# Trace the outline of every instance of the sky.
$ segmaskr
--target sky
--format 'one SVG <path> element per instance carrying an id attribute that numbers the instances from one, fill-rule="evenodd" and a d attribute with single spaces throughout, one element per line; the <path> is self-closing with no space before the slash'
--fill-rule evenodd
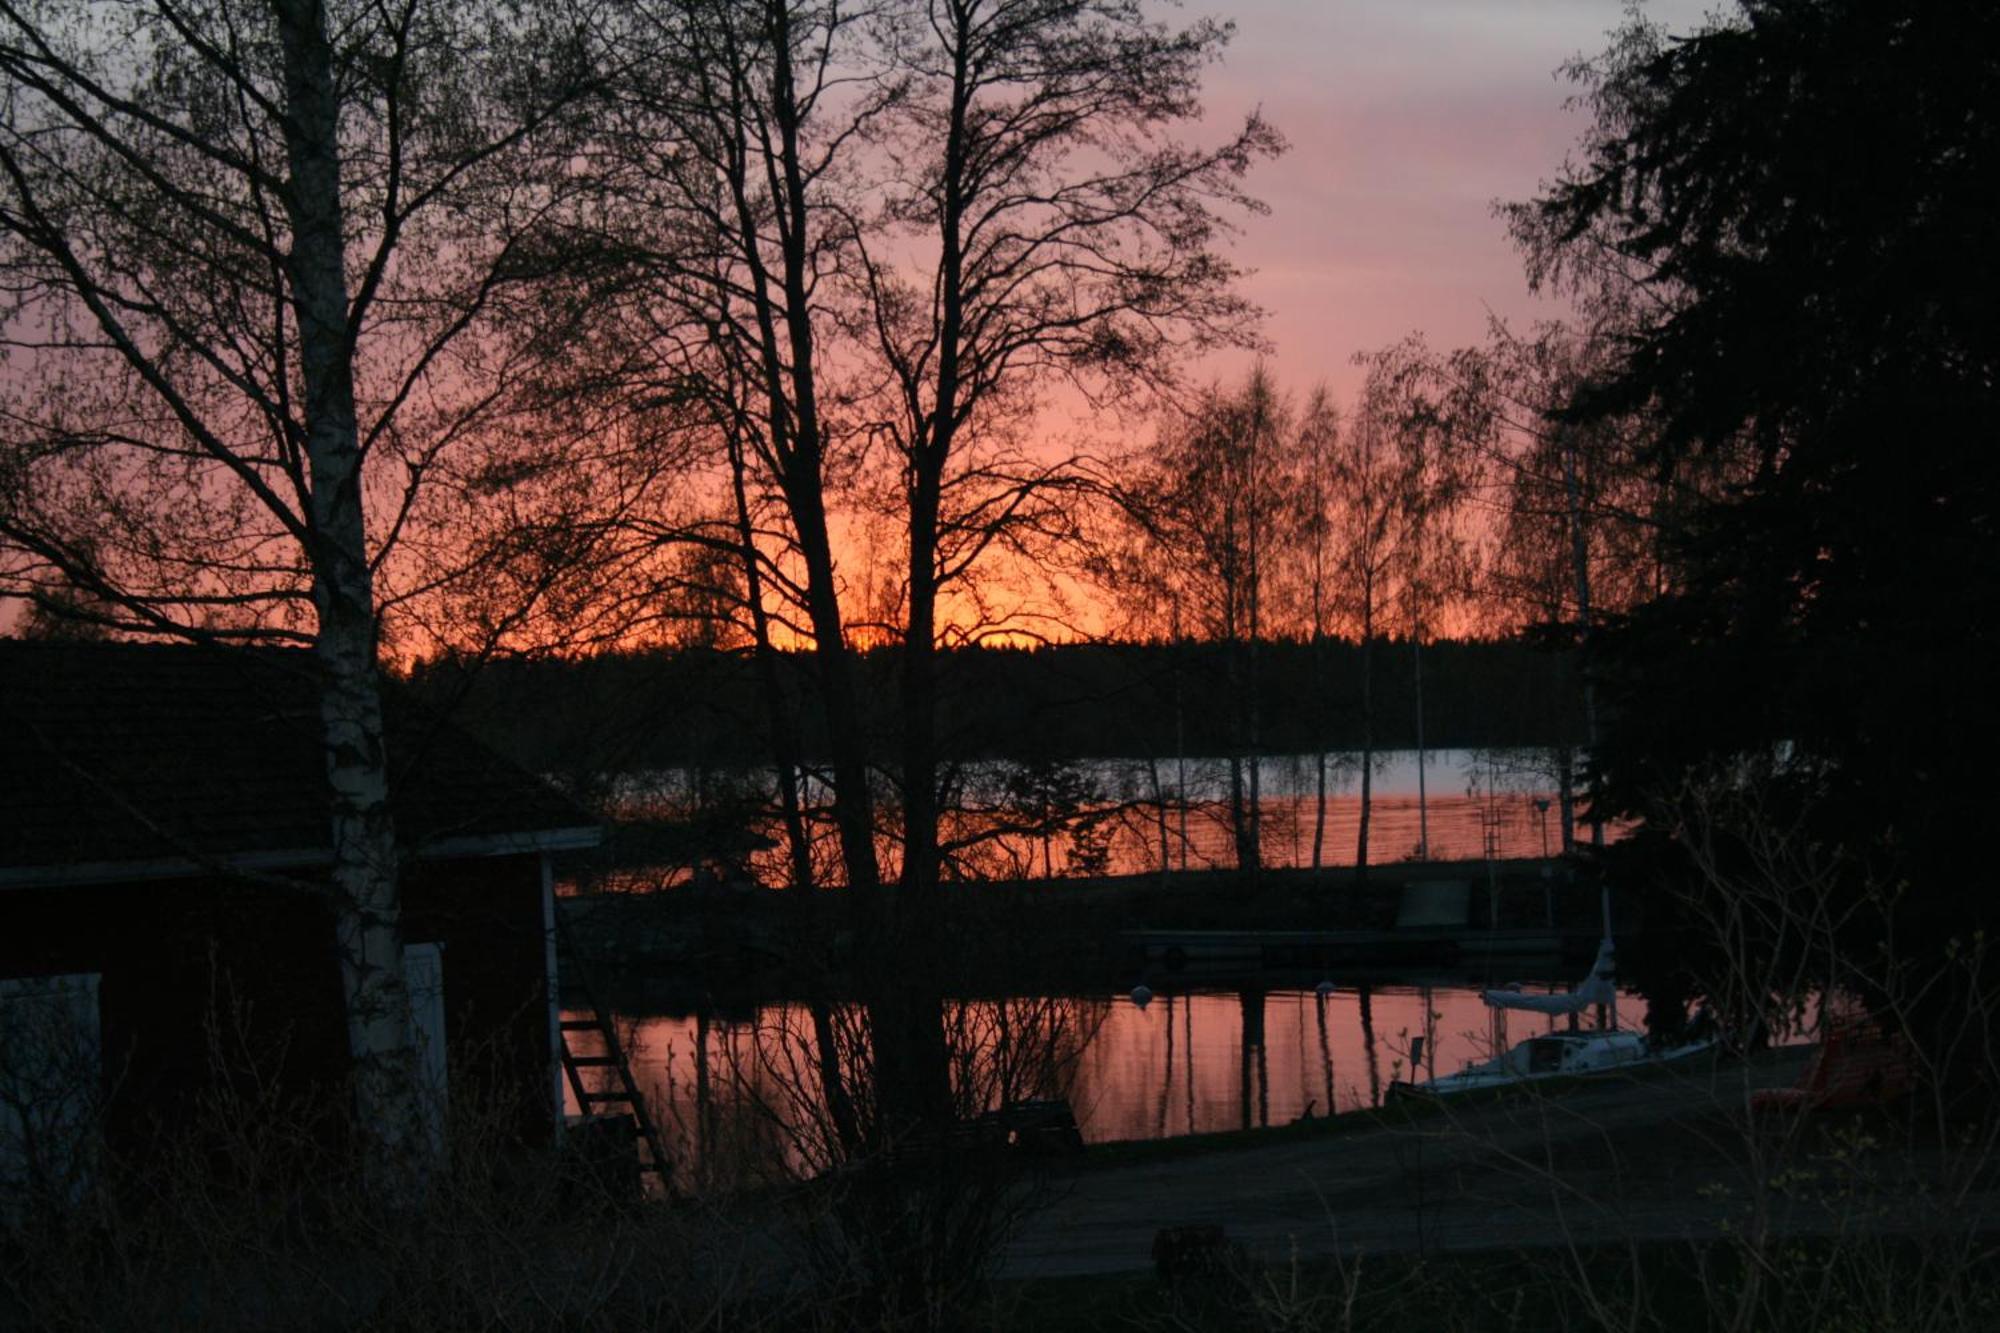
<path id="1" fill-rule="evenodd" d="M 1279 382 L 1298 390 L 1324 379 L 1347 404 L 1362 378 L 1350 358 L 1421 330 L 1437 348 L 1480 342 L 1490 311 L 1519 324 L 1564 313 L 1560 304 L 1532 297 L 1493 203 L 1530 197 L 1555 174 L 1588 123 L 1585 113 L 1563 108 L 1574 87 L 1556 73 L 1571 56 L 1598 54 L 1624 14 L 1624 0 L 1185 0 L 1181 15 L 1233 19 L 1237 28 L 1222 65 L 1208 73 L 1206 107 L 1212 126 L 1229 126 L 1258 104 L 1292 144 L 1284 158 L 1256 167 L 1250 188 L 1272 211 L 1247 222 L 1231 253 L 1255 271 L 1244 291 L 1269 312 L 1265 330 Z M 1674 32 L 1689 32 L 1715 0 L 1651 0 L 1645 12 Z M 1211 374 L 1237 374 L 1243 358 L 1218 358 Z"/>
<path id="2" fill-rule="evenodd" d="M 1560 304 L 1531 296 L 1493 204 L 1530 197 L 1554 174 L 1587 125 L 1586 115 L 1563 106 L 1575 88 L 1556 73 L 1565 60 L 1601 51 L 1624 14 L 1625 0 L 1182 0 L 1178 11 L 1152 0 L 1153 16 L 1176 23 L 1207 15 L 1235 23 L 1235 39 L 1205 80 L 1207 121 L 1186 129 L 1192 139 L 1219 139 L 1258 105 L 1291 143 L 1285 157 L 1254 167 L 1249 189 L 1269 205 L 1269 215 L 1248 218 L 1229 253 L 1252 271 L 1243 291 L 1269 313 L 1264 328 L 1279 384 L 1297 392 L 1325 380 L 1345 407 L 1362 379 L 1351 358 L 1421 330 L 1438 349 L 1479 342 L 1491 313 L 1519 324 L 1563 314 Z M 1650 0 L 1645 11 L 1675 32 L 1689 31 L 1716 0 Z M 1217 378 L 1241 374 L 1249 357 L 1218 356 L 1202 369 Z"/>

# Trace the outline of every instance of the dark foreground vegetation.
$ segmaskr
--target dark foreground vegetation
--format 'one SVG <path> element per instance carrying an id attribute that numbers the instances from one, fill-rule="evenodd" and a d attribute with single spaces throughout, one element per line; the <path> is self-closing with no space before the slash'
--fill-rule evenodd
<path id="1" fill-rule="evenodd" d="M 1010 1286 L 997 1294 L 991 1328 L 1073 1333 L 1115 1327 L 1152 1332 L 1321 1330 L 1360 1333 L 1499 1333 L 1525 1329 L 1621 1328 L 1648 1332 L 1749 1327 L 1764 1333 L 1817 1333 L 1834 1328 L 1975 1328 L 2000 1316 L 2000 1287 L 1977 1275 L 1954 1274 L 1954 1292 L 1942 1310 L 1881 1298 L 1893 1290 L 1936 1290 L 1939 1263 L 1918 1241 L 1896 1241 L 1861 1247 L 1808 1238 L 1786 1245 L 1775 1263 L 1728 1245 L 1582 1245 L 1565 1252 L 1536 1251 L 1418 1257 L 1400 1255 L 1255 1263 L 1227 1257 L 1172 1281 L 1156 1277 L 1074 1278 Z"/>
<path id="2" fill-rule="evenodd" d="M 244 1094 L 213 1099 L 148 1162 L 107 1162 L 82 1205 L 30 1198 L 0 1247 L 0 1328 L 11 1330 L 512 1330 L 518 1333 L 647 1333 L 694 1328 L 1058 1333 L 1105 1328 L 1344 1333 L 1577 1328 L 1815 1333 L 1838 1329 L 1968 1333 L 1999 1318 L 2000 1167 L 1976 1116 L 1944 1115 L 1923 1095 L 1872 1109 L 1746 1120 L 1734 1063 L 1713 1072 L 1483 1096 L 1465 1104 L 1414 1103 L 1260 1131 L 1098 1150 L 1052 1163 L 979 1138 L 907 1146 L 895 1157 L 799 1183 L 643 1198 L 614 1138 L 575 1134 L 562 1151 L 533 1150 L 509 1138 L 493 1108 L 462 1096 L 453 1109 L 449 1147 L 399 1209 L 384 1212 L 327 1148 L 335 1123 L 322 1108 Z M 1103 1193 L 1100 1176 L 1141 1215 L 1088 1276 L 1044 1276 L 1010 1253 L 1009 1237 L 1033 1239 L 1072 1195 Z M 1333 1185 L 1272 1222 L 1264 1182 L 1307 1170 Z M 898 1248 L 892 1216 L 921 1220 L 937 1247 Z"/>

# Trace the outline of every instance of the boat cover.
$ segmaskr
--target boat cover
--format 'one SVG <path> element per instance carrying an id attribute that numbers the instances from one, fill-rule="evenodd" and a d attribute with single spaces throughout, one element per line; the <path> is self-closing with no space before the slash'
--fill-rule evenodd
<path id="1" fill-rule="evenodd" d="M 1583 1012 L 1594 1004 L 1615 1002 L 1615 948 L 1609 936 L 1601 940 L 1597 957 L 1587 978 L 1568 994 L 1531 994 L 1512 989 L 1494 989 L 1481 992 L 1485 1003 L 1490 1007 L 1533 1011 L 1546 1014 L 1567 1014 Z"/>

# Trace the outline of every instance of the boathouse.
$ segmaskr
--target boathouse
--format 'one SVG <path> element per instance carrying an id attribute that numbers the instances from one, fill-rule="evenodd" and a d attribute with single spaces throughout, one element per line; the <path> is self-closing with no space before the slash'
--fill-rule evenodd
<path id="1" fill-rule="evenodd" d="M 311 657 L 303 652 L 164 645 L 0 642 L 0 1058 L 0 1190 L 28 1170 L 29 1143 L 90 1120 L 104 1147 L 138 1154 L 192 1116 L 219 1079 L 249 1085 L 262 1097 L 340 1098 L 348 1048 L 326 875 L 331 862 L 327 788 Z M 562 794 L 392 693 L 386 703 L 392 810 L 401 846 L 403 925 L 420 1069 L 435 1116 L 451 1096 L 476 1093 L 528 1138 L 548 1137 L 562 1121 L 551 855 L 596 844 L 599 830 Z"/>

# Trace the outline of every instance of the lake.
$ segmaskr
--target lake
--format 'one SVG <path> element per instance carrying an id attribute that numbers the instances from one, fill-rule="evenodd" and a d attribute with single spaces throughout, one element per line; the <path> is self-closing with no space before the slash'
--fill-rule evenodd
<path id="1" fill-rule="evenodd" d="M 1087 1144 L 1289 1124 L 1301 1117 L 1379 1105 L 1391 1079 L 1409 1077 L 1414 1039 L 1422 1037 L 1420 1078 L 1451 1071 L 1490 1054 L 1496 1034 L 1475 986 L 1341 983 L 1325 994 L 1306 987 L 1166 992 L 1142 1006 L 1126 995 L 1026 997 L 948 1003 L 947 1027 L 961 1038 L 954 1048 L 984 1053 L 972 1078 L 993 1080 L 964 1092 L 971 1110 L 1025 1097 L 1063 1097 L 1070 1103 Z M 829 1163 L 821 1140 L 826 1111 L 816 1074 L 818 1045 L 809 1012 L 797 1003 L 771 1003 L 731 1018 L 709 1015 L 625 1015 L 617 1020 L 635 1075 L 667 1140 L 666 1148 L 689 1176 L 714 1184 L 768 1176 L 777 1164 L 806 1173 Z M 1499 1037 L 1510 1044 L 1568 1021 L 1516 1012 Z M 1627 995 L 1619 1000 L 1619 1024 L 1633 1026 L 1643 1017 L 1643 1001 Z M 851 1007 L 830 1014 L 833 1030 L 844 1033 L 857 1016 Z M 1012 1035 L 1008 1051 L 993 1039 L 996 1032 Z M 994 1075 L 1010 1059 L 1019 1068 Z"/>
<path id="2" fill-rule="evenodd" d="M 1228 812 L 1229 770 L 1221 758 L 1087 759 L 1061 764 L 1059 773 L 1032 775 L 1020 765 L 994 760 L 962 765 L 949 774 L 952 813 L 945 818 L 945 841 L 954 845 L 948 873 L 960 879 L 1014 879 L 1232 867 L 1237 859 Z M 1562 850 L 1560 810 L 1547 750 L 1427 750 L 1420 765 L 1416 750 L 1386 751 L 1376 755 L 1371 793 L 1370 864 L 1426 859 L 1528 858 Z M 1271 867 L 1311 867 L 1319 815 L 1315 755 L 1281 755 L 1258 760 L 1263 860 Z M 683 819 L 713 802 L 770 784 L 769 773 L 664 770 L 626 775 L 618 789 L 627 810 Z M 1354 865 L 1361 810 L 1359 764 L 1351 755 L 1329 755 L 1320 865 Z M 787 871 L 784 855 L 776 847 L 750 854 L 747 869 L 762 883 L 781 883 Z M 1062 807 L 1045 835 L 1017 833 L 1024 799 Z M 821 832 L 831 831 L 823 788 L 811 790 Z M 895 865 L 895 840 L 882 839 L 884 866 Z M 780 830 L 769 820 L 756 830 L 775 843 Z"/>

